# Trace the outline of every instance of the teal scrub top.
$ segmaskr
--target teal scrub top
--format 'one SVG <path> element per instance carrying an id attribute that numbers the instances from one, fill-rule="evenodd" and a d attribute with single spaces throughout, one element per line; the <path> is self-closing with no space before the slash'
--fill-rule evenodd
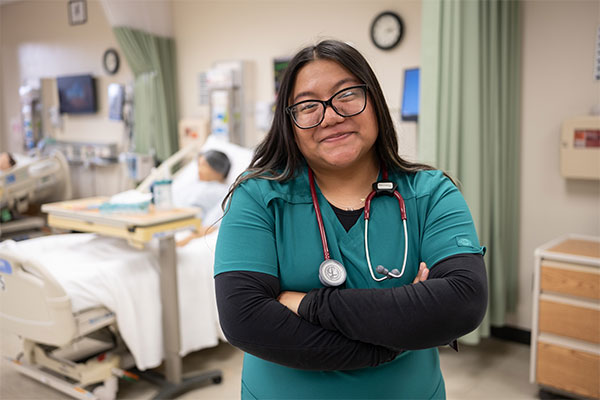
<path id="1" fill-rule="evenodd" d="M 319 266 L 324 258 L 323 249 L 309 187 L 307 171 L 305 167 L 295 178 L 284 183 L 259 178 L 246 181 L 235 190 L 229 208 L 220 226 L 215 259 L 215 275 L 230 271 L 253 271 L 269 274 L 279 278 L 282 290 L 306 292 L 322 287 L 318 275 Z M 317 195 L 324 223 L 331 258 L 342 262 L 347 271 L 346 288 L 387 288 L 411 284 L 417 273 L 420 261 L 424 261 L 430 268 L 443 259 L 461 253 L 484 253 L 485 249 L 480 245 L 468 206 L 459 190 L 441 171 L 433 170 L 409 174 L 390 173 L 389 179 L 396 182 L 406 205 L 408 237 L 408 256 L 405 273 L 401 278 L 377 282 L 372 279 L 367 266 L 364 244 L 365 221 L 362 216 L 347 233 L 317 185 Z M 350 371 L 308 371 L 285 367 L 245 353 L 242 377 L 242 398 L 283 399 L 317 398 L 324 399 L 445 398 L 445 392 L 437 348 L 423 350 L 402 352 L 394 361 L 374 367 Z M 392 197 L 382 196 L 373 199 L 368 227 L 369 251 L 373 268 L 381 264 L 390 270 L 402 267 L 405 241 L 398 200 Z"/>

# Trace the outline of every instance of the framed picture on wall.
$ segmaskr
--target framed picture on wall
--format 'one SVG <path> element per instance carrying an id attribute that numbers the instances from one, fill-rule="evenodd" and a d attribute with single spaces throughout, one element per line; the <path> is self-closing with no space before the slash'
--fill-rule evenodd
<path id="1" fill-rule="evenodd" d="M 69 24 L 74 25 L 84 24 L 87 20 L 87 9 L 86 0 L 69 0 L 68 4 L 68 8 Z"/>

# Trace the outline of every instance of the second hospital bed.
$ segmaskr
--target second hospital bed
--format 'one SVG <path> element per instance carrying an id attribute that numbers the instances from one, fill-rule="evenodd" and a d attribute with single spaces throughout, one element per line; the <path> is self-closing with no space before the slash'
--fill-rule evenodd
<path id="1" fill-rule="evenodd" d="M 3 297 L 0 313 L 4 329 L 11 329 L 25 339 L 25 352 L 29 342 L 60 346 L 107 326 L 116 326 L 138 369 L 143 370 L 160 365 L 163 355 L 159 286 L 160 274 L 156 247 L 150 246 L 140 250 L 131 248 L 124 240 L 88 234 L 65 234 L 33 239 L 21 242 L 5 241 L 0 243 L 0 258 L 12 261 L 10 275 L 0 267 L 1 287 L 20 279 L 23 290 L 14 298 Z M 215 346 L 223 337 L 218 323 L 212 275 L 217 232 L 177 249 L 181 344 L 180 354 L 185 355 L 192 351 Z M 210 137 L 203 149 L 213 148 L 224 151 L 232 160 L 231 181 L 249 164 L 251 151 L 233 145 L 211 141 Z M 183 169 L 174 182 L 174 189 L 195 177 L 195 162 Z M 11 324 L 4 323 L 10 318 Z"/>

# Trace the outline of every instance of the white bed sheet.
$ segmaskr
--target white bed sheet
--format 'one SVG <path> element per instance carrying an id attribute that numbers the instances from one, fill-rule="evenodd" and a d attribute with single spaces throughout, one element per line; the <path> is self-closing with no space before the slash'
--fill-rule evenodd
<path id="1" fill-rule="evenodd" d="M 7 248 L 36 261 L 45 266 L 63 287 L 71 299 L 73 312 L 102 305 L 115 312 L 119 331 L 132 354 L 138 368 L 142 370 L 159 366 L 163 359 L 163 337 L 159 283 L 160 275 L 156 245 L 140 250 L 134 249 L 121 239 L 98 236 L 94 234 L 67 234 L 37 238 L 20 242 L 8 240 L 0 243 L 0 248 Z M 225 340 L 219 325 L 214 292 L 213 269 L 217 232 L 194 240 L 186 246 L 177 249 L 181 345 L 180 353 L 183 357 L 189 352 L 218 345 L 218 339 Z"/>

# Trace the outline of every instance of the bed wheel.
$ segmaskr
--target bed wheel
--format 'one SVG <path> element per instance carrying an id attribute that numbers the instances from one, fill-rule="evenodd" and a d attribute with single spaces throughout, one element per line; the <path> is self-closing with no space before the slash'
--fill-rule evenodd
<path id="1" fill-rule="evenodd" d="M 222 382 L 222 378 L 223 377 L 220 376 L 212 378 L 212 382 L 215 384 L 220 384 Z"/>

